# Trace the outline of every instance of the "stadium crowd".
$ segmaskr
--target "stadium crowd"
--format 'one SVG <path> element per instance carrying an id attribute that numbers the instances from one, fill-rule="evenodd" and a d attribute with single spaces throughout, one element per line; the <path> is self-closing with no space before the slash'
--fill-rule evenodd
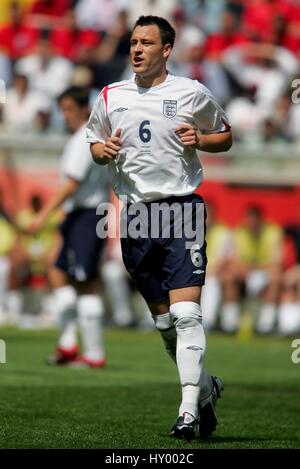
<path id="1" fill-rule="evenodd" d="M 141 13 L 146 14 L 151 13 L 166 17 L 176 26 L 177 40 L 169 69 L 175 73 L 199 80 L 209 87 L 226 111 L 235 131 L 235 138 L 242 141 L 299 141 L 300 131 L 297 123 L 299 116 L 299 106 L 293 106 L 290 98 L 292 82 L 299 72 L 300 28 L 300 3 L 296 0 L 192 0 L 136 1 L 112 0 L 2 0 L 0 10 L 0 59 L 1 77 L 7 85 L 7 104 L 2 110 L 1 123 L 8 128 L 32 128 L 39 132 L 58 131 L 62 126 L 58 116 L 55 98 L 70 84 L 90 86 L 92 91 L 91 100 L 104 85 L 126 77 L 131 73 L 128 63 L 130 30 L 135 19 Z"/>
<path id="2" fill-rule="evenodd" d="M 155 14 L 169 19 L 176 28 L 177 40 L 169 65 L 170 71 L 202 82 L 213 92 L 226 111 L 234 130 L 234 138 L 246 144 L 250 142 L 289 142 L 300 143 L 300 106 L 293 106 L 291 95 L 292 84 L 300 70 L 300 0 L 138 0 L 2 0 L 0 8 L 0 76 L 7 88 L 5 105 L 0 106 L 0 132 L 29 131 L 35 133 L 61 133 L 64 128 L 56 99 L 69 85 L 89 87 L 91 103 L 104 85 L 130 76 L 129 55 L 129 40 L 131 27 L 140 14 Z M 218 328 L 229 333 L 237 332 L 244 299 L 255 299 L 258 303 L 254 328 L 260 333 L 279 332 L 288 336 L 300 332 L 300 215 L 294 226 L 280 227 L 267 222 L 258 206 L 249 207 L 241 226 L 229 227 L 219 221 L 212 204 L 208 204 L 208 227 L 207 236 L 209 265 L 206 285 L 203 296 L 204 319 L 208 330 Z M 0 197 L 0 323 L 6 321 L 5 310 L 10 311 L 14 321 L 26 307 L 20 292 L 28 287 L 38 292 L 47 292 L 47 268 L 56 253 L 60 242 L 57 232 L 60 216 L 56 214 L 38 236 L 25 233 L 34 212 L 39 211 L 43 202 L 36 193 L 29 202 L 28 209 L 20 213 L 12 220 L 5 210 Z M 132 325 L 128 281 L 121 267 L 119 250 L 117 245 L 110 250 L 116 252 L 103 267 L 103 276 L 109 287 L 114 321 L 119 326 Z M 146 311 L 140 319 L 140 324 L 148 327 L 146 306 L 138 306 Z M 41 306 L 38 294 L 37 309 Z"/>

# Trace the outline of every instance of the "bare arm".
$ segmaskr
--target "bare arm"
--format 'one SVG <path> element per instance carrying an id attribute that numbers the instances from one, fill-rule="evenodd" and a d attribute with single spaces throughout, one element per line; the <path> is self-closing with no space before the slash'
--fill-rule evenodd
<path id="1" fill-rule="evenodd" d="M 230 130 L 218 133 L 206 134 L 202 134 L 199 130 L 192 126 L 188 124 L 182 124 L 175 129 L 175 132 L 179 137 L 184 146 L 193 146 L 197 149 L 203 151 L 215 153 L 216 152 L 226 152 L 231 148 L 232 144 L 232 134 Z"/>
<path id="2" fill-rule="evenodd" d="M 76 192 L 81 183 L 72 178 L 68 178 L 58 189 L 54 194 L 50 200 L 36 217 L 34 221 L 29 229 L 29 231 L 33 233 L 37 232 L 42 229 L 51 213 L 61 206 L 64 201 L 70 196 Z"/>

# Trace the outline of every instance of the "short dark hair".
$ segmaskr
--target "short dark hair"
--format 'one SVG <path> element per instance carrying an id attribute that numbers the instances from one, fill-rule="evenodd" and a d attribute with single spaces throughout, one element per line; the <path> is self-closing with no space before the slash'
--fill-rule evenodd
<path id="1" fill-rule="evenodd" d="M 133 30 L 138 26 L 157 25 L 160 31 L 161 39 L 163 45 L 170 44 L 173 49 L 175 40 L 176 34 L 175 30 L 167 20 L 161 17 L 150 15 L 146 16 L 140 16 L 134 25 Z"/>
<path id="2" fill-rule="evenodd" d="M 58 98 L 58 104 L 61 104 L 62 99 L 68 98 L 72 99 L 80 108 L 88 107 L 89 105 L 89 89 L 84 87 L 74 86 L 72 86 L 64 91 Z"/>

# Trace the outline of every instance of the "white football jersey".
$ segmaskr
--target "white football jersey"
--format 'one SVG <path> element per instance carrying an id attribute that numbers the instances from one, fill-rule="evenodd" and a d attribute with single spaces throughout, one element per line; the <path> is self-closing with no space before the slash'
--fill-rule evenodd
<path id="1" fill-rule="evenodd" d="M 99 204 L 108 200 L 108 192 L 109 184 L 107 171 L 105 167 L 101 167 L 95 163 L 91 158 L 89 145 L 85 140 L 85 125 L 79 128 L 69 139 L 64 149 L 62 157 L 60 171 L 62 181 L 68 177 L 72 178 L 80 183 L 78 190 L 72 195 L 66 199 L 63 205 L 64 210 L 68 213 L 76 209 L 83 208 L 96 208 Z"/>
<path id="2" fill-rule="evenodd" d="M 202 170 L 194 148 L 185 148 L 175 131 L 177 125 L 185 123 L 195 125 L 203 133 L 217 133 L 229 129 L 227 117 L 208 89 L 197 81 L 168 74 L 166 80 L 158 85 L 150 88 L 138 87 L 133 77 L 129 80 L 115 83 L 103 88 L 94 105 L 87 127 L 87 139 L 89 143 L 103 142 L 110 136 L 114 134 L 117 128 L 121 128 L 121 150 L 114 161 L 109 162 L 109 172 L 113 188 L 119 198 L 126 196 L 128 202 L 152 201 L 162 199 L 173 195 L 180 196 L 193 193 L 202 181 Z"/>

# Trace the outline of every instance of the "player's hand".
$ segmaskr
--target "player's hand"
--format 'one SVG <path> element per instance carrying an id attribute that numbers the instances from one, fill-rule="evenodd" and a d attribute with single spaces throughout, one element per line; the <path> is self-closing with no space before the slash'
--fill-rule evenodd
<path id="1" fill-rule="evenodd" d="M 121 138 L 120 140 L 121 134 L 121 130 L 120 128 L 116 129 L 116 130 L 114 135 L 108 138 L 108 139 L 105 143 L 104 151 L 103 155 L 106 159 L 110 160 L 114 160 L 117 156 L 121 148 Z"/>
<path id="2" fill-rule="evenodd" d="M 189 124 L 181 124 L 175 128 L 175 133 L 180 139 L 182 143 L 185 147 L 192 146 L 196 146 L 197 148 L 200 144 L 200 136 L 199 132 L 196 128 Z"/>

